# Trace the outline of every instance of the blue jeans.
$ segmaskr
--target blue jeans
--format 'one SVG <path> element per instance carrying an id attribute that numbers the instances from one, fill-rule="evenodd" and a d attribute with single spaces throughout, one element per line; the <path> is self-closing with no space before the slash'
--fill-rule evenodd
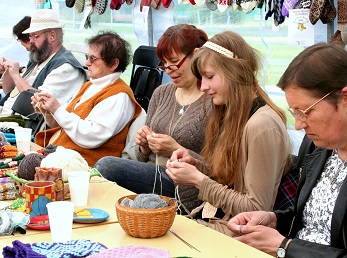
<path id="1" fill-rule="evenodd" d="M 156 172 L 156 167 L 154 164 L 150 164 L 142 162 L 110 156 L 106 156 L 97 161 L 97 162 L 94 166 L 102 175 L 104 177 L 109 180 L 114 182 L 123 187 L 138 194 L 143 193 L 153 193 L 154 182 L 155 184 L 155 189 L 154 193 L 174 198 L 175 196 L 175 186 L 172 180 L 168 176 L 165 171 L 165 168 L 159 167 L 160 173 Z"/>

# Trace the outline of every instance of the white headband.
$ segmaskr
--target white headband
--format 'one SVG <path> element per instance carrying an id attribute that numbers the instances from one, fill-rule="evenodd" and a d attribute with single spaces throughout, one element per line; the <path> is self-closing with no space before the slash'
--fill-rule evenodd
<path id="1" fill-rule="evenodd" d="M 205 47 L 206 47 L 219 53 L 229 58 L 234 58 L 234 56 L 233 52 L 221 46 L 210 41 L 208 41 L 202 46 Z"/>

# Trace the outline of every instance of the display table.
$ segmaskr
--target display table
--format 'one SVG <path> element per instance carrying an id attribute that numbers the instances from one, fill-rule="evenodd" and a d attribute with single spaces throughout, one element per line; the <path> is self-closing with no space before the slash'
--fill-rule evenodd
<path id="1" fill-rule="evenodd" d="M 104 244 L 109 248 L 128 245 L 141 245 L 155 247 L 168 250 L 172 257 L 182 256 L 195 257 L 223 257 L 248 258 L 252 257 L 261 258 L 269 258 L 270 256 L 262 252 L 244 244 L 234 239 L 200 224 L 183 216 L 176 215 L 175 220 L 171 229 L 174 232 L 187 242 L 195 247 L 198 251 L 191 248 L 169 231 L 163 236 L 158 238 L 148 239 L 135 238 L 126 234 L 118 223 L 114 204 L 120 197 L 131 194 L 132 192 L 102 178 L 98 177 L 93 177 L 90 184 L 88 207 L 102 209 L 108 212 L 111 216 L 104 222 L 93 224 L 85 224 L 73 223 L 72 239 L 86 239 Z M 39 242 L 49 242 L 51 238 L 50 230 L 46 231 L 32 230 L 28 229 L 27 234 L 23 235 L 18 233 L 10 236 L 0 236 L 0 243 L 1 251 L 4 246 L 12 246 L 13 240 L 18 240 L 24 243 Z"/>

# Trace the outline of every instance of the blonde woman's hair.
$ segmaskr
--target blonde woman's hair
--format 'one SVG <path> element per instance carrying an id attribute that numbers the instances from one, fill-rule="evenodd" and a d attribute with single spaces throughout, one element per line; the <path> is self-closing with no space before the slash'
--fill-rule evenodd
<path id="1" fill-rule="evenodd" d="M 203 156 L 209 169 L 209 176 L 215 180 L 222 184 L 231 186 L 235 183 L 239 161 L 239 154 L 242 136 L 246 124 L 249 118 L 254 98 L 261 97 L 280 117 L 285 125 L 286 123 L 286 117 L 284 112 L 272 102 L 268 96 L 258 84 L 257 77 L 261 64 L 261 59 L 259 53 L 254 49 L 238 34 L 231 31 L 226 31 L 212 37 L 209 41 L 229 50 L 233 53 L 233 58 L 228 57 L 218 52 L 205 47 L 200 48 L 194 56 L 192 63 L 192 70 L 194 75 L 201 80 L 204 70 L 206 64 L 213 68 L 215 72 L 221 75 L 227 88 L 227 99 L 225 105 L 213 105 L 213 112 L 209 120 L 206 131 L 205 146 L 202 151 Z"/>

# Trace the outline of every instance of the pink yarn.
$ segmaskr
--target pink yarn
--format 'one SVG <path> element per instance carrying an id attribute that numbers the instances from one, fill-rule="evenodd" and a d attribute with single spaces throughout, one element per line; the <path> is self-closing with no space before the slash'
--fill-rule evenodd
<path id="1" fill-rule="evenodd" d="M 124 258 L 159 258 L 157 257 L 165 258 L 169 258 L 171 257 L 168 251 L 162 249 L 145 246 L 122 246 L 120 247 L 104 250 L 96 254 L 87 257 L 92 258 L 107 258 L 111 257 Z"/>

